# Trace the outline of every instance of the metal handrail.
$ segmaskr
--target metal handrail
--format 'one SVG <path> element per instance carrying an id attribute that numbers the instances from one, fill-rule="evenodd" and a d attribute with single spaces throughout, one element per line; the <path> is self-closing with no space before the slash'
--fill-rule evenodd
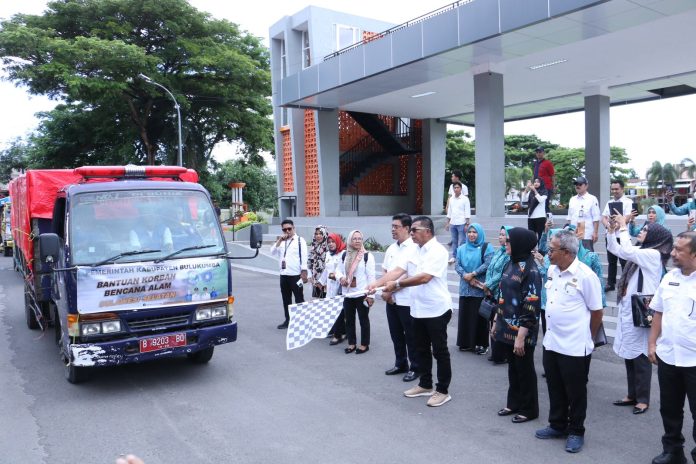
<path id="1" fill-rule="evenodd" d="M 334 58 L 353 49 L 370 42 L 384 37 L 397 31 L 421 22 L 450 10 L 458 7 L 461 5 L 473 2 L 475 0 L 461 0 L 451 3 L 413 19 L 376 34 L 337 51 L 324 57 L 324 61 Z"/>

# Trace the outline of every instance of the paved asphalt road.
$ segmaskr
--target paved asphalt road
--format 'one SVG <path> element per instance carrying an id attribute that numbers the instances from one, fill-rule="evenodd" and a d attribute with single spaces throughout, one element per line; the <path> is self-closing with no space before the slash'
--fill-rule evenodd
<path id="1" fill-rule="evenodd" d="M 316 340 L 304 348 L 286 352 L 283 332 L 274 328 L 283 319 L 276 276 L 235 269 L 234 280 L 239 328 L 238 342 L 217 348 L 213 359 L 207 366 L 190 365 L 184 358 L 100 370 L 88 384 L 72 385 L 66 382 L 51 336 L 29 331 L 24 324 L 22 288 L 19 275 L 12 271 L 10 258 L 0 258 L 0 463 L 112 463 L 118 454 L 132 451 L 144 458 L 147 464 L 212 463 L 539 463 L 646 463 L 661 450 L 658 391 L 654 375 L 652 408 L 643 416 L 632 416 L 629 408 L 613 407 L 610 402 L 623 396 L 625 388 L 624 368 L 608 346 L 595 355 L 591 366 L 586 445 L 580 455 L 569 456 L 560 440 L 542 441 L 533 437 L 534 430 L 547 424 L 548 398 L 544 379 L 538 377 L 542 419 L 516 425 L 494 413 L 505 405 L 507 382 L 505 366 L 491 366 L 484 357 L 453 351 L 452 401 L 441 408 L 426 408 L 425 398 L 409 399 L 401 395 L 408 386 L 398 376 L 388 377 L 382 373 L 394 360 L 382 303 L 372 310 L 373 341 L 369 353 L 345 355 L 342 346 L 330 347 L 327 340 Z M 456 317 L 449 327 L 450 347 L 455 339 Z M 685 435 L 690 436 L 691 420 L 687 419 Z"/>

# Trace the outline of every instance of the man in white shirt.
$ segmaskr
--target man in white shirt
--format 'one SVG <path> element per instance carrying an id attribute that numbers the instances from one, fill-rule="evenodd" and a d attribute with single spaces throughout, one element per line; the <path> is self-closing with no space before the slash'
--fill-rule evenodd
<path id="1" fill-rule="evenodd" d="M 554 235 L 548 247 L 548 254 L 551 264 L 547 272 L 545 317 L 547 328 L 543 341 L 543 364 L 546 375 L 550 402 L 549 426 L 536 432 L 536 437 L 542 439 L 567 437 L 566 452 L 578 453 L 584 444 L 584 424 L 587 406 L 587 385 L 591 354 L 594 348 L 594 337 L 602 321 L 603 312 L 601 284 L 596 274 L 587 266 L 577 259 L 579 244 L 573 231 L 563 230 Z"/>
<path id="2" fill-rule="evenodd" d="M 462 184 L 462 194 L 468 197 L 468 188 L 462 181 L 463 174 L 461 170 L 453 170 L 451 174 L 451 183 L 448 190 L 448 198 L 454 196 L 454 191 L 453 186 L 456 181 Z"/>
<path id="3" fill-rule="evenodd" d="M 287 329 L 289 322 L 289 314 L 288 307 L 292 302 L 293 295 L 296 304 L 304 302 L 303 288 L 302 283 L 307 283 L 308 279 L 307 269 L 307 245 L 305 239 L 295 234 L 294 222 L 286 218 L 281 224 L 283 233 L 271 247 L 271 254 L 278 258 L 280 267 L 280 289 L 283 302 L 285 319 L 284 322 L 277 326 L 278 329 Z"/>
<path id="4" fill-rule="evenodd" d="M 585 226 L 584 238 L 582 240 L 583 246 L 590 251 L 594 251 L 593 245 L 598 239 L 600 212 L 597 198 L 588 192 L 588 186 L 587 179 L 583 176 L 574 179 L 575 188 L 577 195 L 570 198 L 567 218 L 567 222 L 577 227 L 579 222 L 583 222 Z"/>
<path id="5" fill-rule="evenodd" d="M 415 353 L 413 337 L 413 319 L 410 313 L 410 289 L 405 288 L 397 292 L 382 292 L 382 297 L 386 302 L 386 310 L 389 329 L 394 348 L 395 356 L 394 366 L 386 371 L 385 375 L 393 375 L 404 373 L 403 381 L 408 382 L 418 379 L 418 364 Z M 394 269 L 400 260 L 411 248 L 416 246 L 410 236 L 411 216 L 401 213 L 393 216 L 391 227 L 392 237 L 397 241 L 390 245 L 386 251 L 382 266 L 385 274 Z"/>
<path id="6" fill-rule="evenodd" d="M 434 224 L 428 216 L 419 216 L 414 218 L 410 231 L 412 240 L 417 246 L 412 248 L 401 258 L 396 267 L 367 287 L 372 293 L 377 287 L 384 286 L 386 291 L 397 292 L 401 289 L 411 287 L 411 314 L 413 321 L 415 349 L 419 365 L 420 383 L 403 393 L 407 398 L 428 396 L 427 405 L 433 407 L 441 406 L 451 400 L 448 389 L 452 377 L 450 355 L 447 345 L 447 327 L 452 315 L 452 303 L 447 284 L 447 249 L 434 237 Z M 433 356 L 437 362 L 437 383 L 433 392 L 432 360 Z M 407 277 L 400 279 L 405 273 Z"/>
<path id="7" fill-rule="evenodd" d="M 447 215 L 447 221 L 444 229 L 451 231 L 451 240 L 452 258 L 449 259 L 449 264 L 453 264 L 456 260 L 457 248 L 466 241 L 466 230 L 468 227 L 471 215 L 470 204 L 469 198 L 462 194 L 462 184 L 459 182 L 453 182 L 454 196 L 450 197 L 448 204 Z"/>
<path id="8" fill-rule="evenodd" d="M 602 223 L 606 230 L 609 230 L 609 222 L 612 215 L 617 213 L 614 211 L 610 211 L 609 203 L 618 202 L 622 203 L 622 210 L 619 211 L 621 215 L 625 216 L 630 214 L 633 208 L 633 202 L 631 198 L 624 195 L 624 182 L 620 179 L 611 180 L 610 187 L 612 198 L 606 205 L 602 213 Z M 616 280 L 618 268 L 617 262 L 620 261 L 622 269 L 624 268 L 626 261 L 607 251 L 608 267 L 607 283 L 605 288 L 605 292 L 611 291 L 615 290 Z M 617 242 L 619 241 L 617 237 Z"/>
<path id="9" fill-rule="evenodd" d="M 682 434 L 684 399 L 688 397 L 692 418 L 696 418 L 696 232 L 683 232 L 678 235 L 671 255 L 675 268 L 664 276 L 650 303 L 650 307 L 654 312 L 648 344 L 648 357 L 652 363 L 657 364 L 660 389 L 661 414 L 665 433 L 662 437 L 663 452 L 652 460 L 653 464 L 687 463 L 683 449 L 685 440 Z M 696 447 L 691 452 L 692 459 L 696 460 Z M 696 426 L 691 432 L 696 440 Z"/>

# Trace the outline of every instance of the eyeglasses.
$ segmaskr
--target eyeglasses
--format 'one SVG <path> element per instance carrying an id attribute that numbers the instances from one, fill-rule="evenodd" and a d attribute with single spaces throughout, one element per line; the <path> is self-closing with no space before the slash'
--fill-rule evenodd
<path id="1" fill-rule="evenodd" d="M 420 227 L 412 227 L 408 230 L 412 233 L 423 230 L 429 230 L 428 228 Z"/>
<path id="2" fill-rule="evenodd" d="M 293 230 L 293 228 L 291 227 L 287 228 L 282 228 L 283 233 L 284 232 L 288 232 Z"/>

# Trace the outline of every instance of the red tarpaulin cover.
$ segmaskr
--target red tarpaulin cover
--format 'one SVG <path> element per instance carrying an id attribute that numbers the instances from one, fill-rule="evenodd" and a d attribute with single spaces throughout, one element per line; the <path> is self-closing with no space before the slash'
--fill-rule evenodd
<path id="1" fill-rule="evenodd" d="M 78 174 L 72 169 L 58 169 L 54 170 L 29 170 L 9 183 L 9 189 L 13 204 L 11 214 L 12 233 L 15 245 L 22 253 L 29 270 L 33 269 L 32 261 L 33 257 L 33 244 L 31 234 L 31 219 L 39 218 L 52 219 L 53 215 L 53 208 L 58 192 L 66 186 L 84 181 L 82 176 Z M 196 170 L 188 169 L 186 173 L 181 174 L 180 178 L 184 181 L 197 183 L 198 177 Z M 115 180 L 108 178 L 90 179 L 89 182 L 109 182 Z M 162 178 L 157 180 L 171 181 L 171 178 Z"/>

